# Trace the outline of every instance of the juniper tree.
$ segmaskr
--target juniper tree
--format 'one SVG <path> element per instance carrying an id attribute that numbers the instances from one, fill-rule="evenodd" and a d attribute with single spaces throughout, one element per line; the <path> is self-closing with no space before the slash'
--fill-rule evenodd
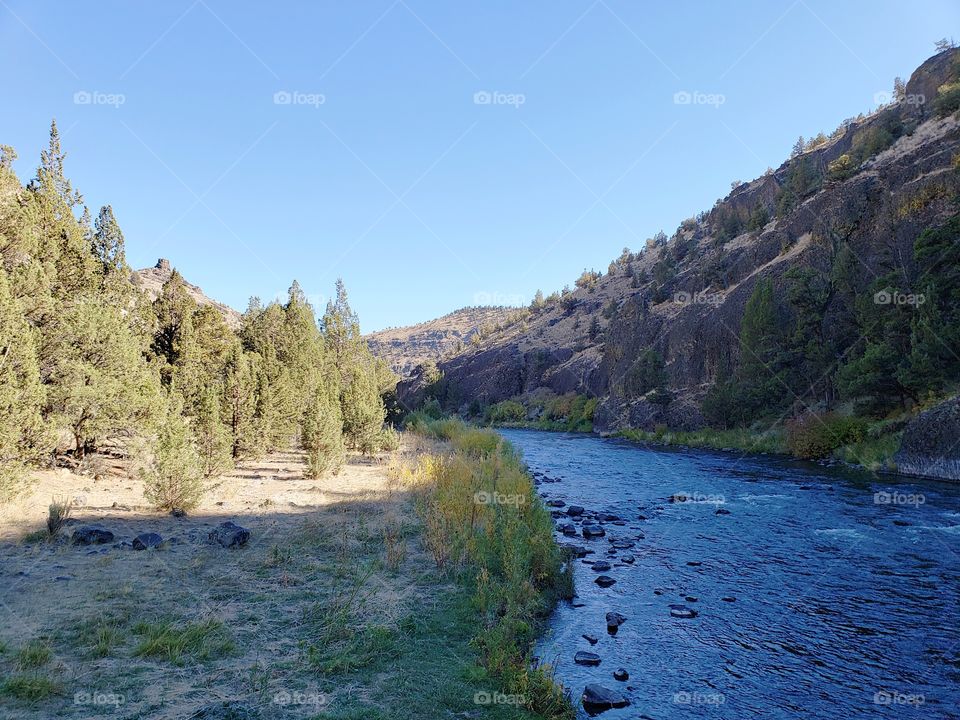
<path id="1" fill-rule="evenodd" d="M 156 436 L 151 443 L 151 459 L 142 472 L 146 499 L 160 510 L 190 510 L 198 505 L 204 493 L 203 476 L 203 464 L 187 419 L 183 415 L 182 403 L 175 393 L 167 393 Z"/>
<path id="2" fill-rule="evenodd" d="M 304 419 L 302 434 L 302 447 L 307 452 L 308 464 L 308 476 L 318 478 L 328 472 L 337 473 L 343 463 L 345 454 L 342 430 L 343 422 L 341 417 L 338 399 L 330 397 L 328 392 L 322 390 L 314 395 L 307 408 Z"/>

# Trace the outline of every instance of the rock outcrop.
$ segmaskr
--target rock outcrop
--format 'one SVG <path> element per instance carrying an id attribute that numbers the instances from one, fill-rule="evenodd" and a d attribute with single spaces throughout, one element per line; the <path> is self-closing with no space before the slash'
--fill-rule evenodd
<path id="1" fill-rule="evenodd" d="M 155 300 L 159 297 L 163 285 L 171 276 L 173 269 L 169 260 L 161 258 L 154 267 L 142 269 L 134 272 L 132 276 L 133 283 L 146 292 L 151 300 Z M 200 287 L 183 281 L 188 293 L 198 305 L 211 305 L 221 312 L 228 326 L 232 329 L 237 330 L 242 326 L 242 315 L 236 310 L 205 295 Z"/>
<path id="2" fill-rule="evenodd" d="M 960 397 L 956 397 L 920 414 L 908 424 L 904 431 L 900 449 L 894 458 L 898 471 L 905 474 L 950 479 L 960 478 Z"/>

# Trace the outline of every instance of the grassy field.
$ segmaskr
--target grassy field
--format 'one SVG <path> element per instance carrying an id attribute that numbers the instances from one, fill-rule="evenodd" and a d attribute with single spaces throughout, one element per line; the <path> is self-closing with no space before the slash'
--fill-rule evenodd
<path id="1" fill-rule="evenodd" d="M 561 568 L 551 534 L 535 554 L 525 549 L 510 561 L 534 557 L 542 564 L 540 580 L 504 575 L 505 546 L 491 530 L 511 529 L 525 540 L 539 536 L 527 530 L 543 522 L 539 505 L 495 521 L 484 514 L 501 512 L 479 505 L 470 531 L 465 516 L 447 512 L 478 491 L 458 484 L 485 472 L 484 480 L 500 484 L 497 473 L 514 473 L 515 459 L 478 449 L 456 451 L 446 442 L 408 436 L 399 452 L 372 460 L 355 456 L 340 475 L 316 482 L 303 478 L 303 458 L 293 453 L 242 468 L 219 484 L 195 513 L 185 519 L 154 515 L 136 501 L 142 490 L 119 470 L 104 480 L 60 471 L 42 479 L 35 493 L 7 511 L 0 540 L 4 562 L 0 579 L 0 718 L 205 718 L 430 719 L 453 716 L 503 718 L 570 717 L 570 706 L 544 670 L 527 668 L 528 646 L 538 619 L 550 608 Z M 151 528 L 179 541 L 141 552 L 109 545 L 84 547 L 42 537 L 47 504 L 52 493 L 86 496 L 61 536 L 80 523 L 94 522 L 115 532 L 119 541 Z M 203 542 L 209 529 L 228 518 L 252 530 L 247 547 L 226 549 Z M 533 496 L 529 478 L 519 474 L 509 481 Z M 454 542 L 447 558 L 438 544 L 444 538 Z"/>

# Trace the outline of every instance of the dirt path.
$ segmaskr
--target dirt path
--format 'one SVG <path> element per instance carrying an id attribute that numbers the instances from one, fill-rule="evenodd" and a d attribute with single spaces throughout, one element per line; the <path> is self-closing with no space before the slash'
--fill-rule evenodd
<path id="1" fill-rule="evenodd" d="M 378 671 L 360 686 L 350 672 L 374 663 L 396 643 L 397 628 L 413 614 L 429 608 L 443 590 L 428 555 L 420 547 L 418 524 L 407 495 L 391 479 L 389 464 L 400 457 L 353 458 L 338 476 L 317 481 L 304 478 L 301 454 L 278 453 L 226 475 L 187 518 L 158 514 L 145 505 L 141 484 L 126 477 L 120 464 L 103 464 L 86 476 L 62 470 L 40 473 L 33 491 L 0 510 L 0 718 L 218 718 L 339 716 L 352 706 L 376 706 L 391 681 L 390 672 Z M 78 504 L 60 542 L 23 538 L 43 528 L 49 502 L 53 496 L 75 498 Z M 251 530 L 246 547 L 226 549 L 206 542 L 209 531 L 227 519 Z M 114 543 L 79 547 L 65 541 L 75 529 L 93 523 L 115 534 Z M 137 551 L 127 544 L 144 531 L 159 533 L 166 541 L 160 549 Z M 414 452 L 406 442 L 398 457 Z"/>

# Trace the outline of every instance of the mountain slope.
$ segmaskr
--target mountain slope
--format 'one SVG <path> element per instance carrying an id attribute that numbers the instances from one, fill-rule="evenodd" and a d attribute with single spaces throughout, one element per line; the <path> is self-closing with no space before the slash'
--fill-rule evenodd
<path id="1" fill-rule="evenodd" d="M 586 278 L 576 290 L 529 312 L 529 317 L 441 362 L 442 383 L 418 376 L 401 384 L 399 392 L 407 404 L 432 394 L 455 411 L 547 391 L 559 394 L 573 392 L 601 398 L 594 422 L 598 430 L 666 425 L 680 429 L 705 426 L 704 400 L 712 390 L 751 368 L 753 349 L 744 344 L 741 330 L 748 303 L 770 286 L 769 304 L 785 348 L 766 390 L 786 416 L 804 411 L 831 409 L 840 401 L 841 369 L 887 339 L 892 314 L 881 316 L 870 326 L 871 300 L 880 287 L 898 299 L 947 269 L 922 267 L 915 247 L 924 229 L 941 227 L 956 217 L 960 190 L 960 124 L 952 111 L 944 113 L 938 100 L 960 80 L 959 51 L 949 50 L 930 58 L 912 76 L 900 100 L 808 144 L 774 171 L 738 187 L 708 212 L 685 221 L 671 239 L 652 240 L 642 252 L 623 256 L 600 279 Z M 646 382 L 650 358 L 662 358 L 662 381 Z M 901 315 L 898 342 L 917 324 L 919 315 Z M 753 363 L 762 375 L 772 366 L 771 362 Z M 812 362 L 819 346 L 825 357 Z M 889 309 L 900 311 L 895 300 Z"/>
<path id="2" fill-rule="evenodd" d="M 132 277 L 133 283 L 147 293 L 151 301 L 156 300 L 160 295 L 163 284 L 169 279 L 173 272 L 169 260 L 160 258 L 155 266 L 135 271 Z M 205 295 L 200 287 L 191 284 L 185 281 L 184 283 L 188 293 L 199 305 L 209 305 L 214 307 L 222 313 L 227 324 L 231 329 L 236 330 L 242 326 L 242 315 L 236 310 Z"/>

